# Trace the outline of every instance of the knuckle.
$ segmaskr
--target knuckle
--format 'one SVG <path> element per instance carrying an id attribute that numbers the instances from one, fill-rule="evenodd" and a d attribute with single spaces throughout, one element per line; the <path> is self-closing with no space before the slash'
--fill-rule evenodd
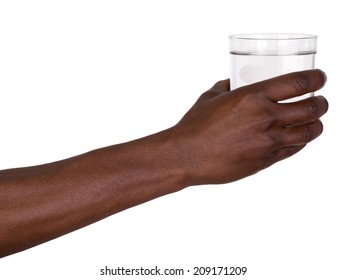
<path id="1" fill-rule="evenodd" d="M 279 133 L 275 130 L 271 131 L 273 132 L 267 134 L 267 143 L 269 147 L 275 148 L 283 146 L 284 141 L 285 143 L 284 135 L 281 133 Z"/>
<path id="2" fill-rule="evenodd" d="M 297 73 L 294 80 L 295 82 L 291 85 L 300 93 L 305 93 L 307 89 L 311 87 L 311 80 L 309 76 L 305 73 Z"/>
<path id="3" fill-rule="evenodd" d="M 278 123 L 280 119 L 280 111 L 279 111 L 274 107 L 276 106 L 263 106 L 261 110 L 261 115 L 257 118 L 260 122 L 262 126 L 263 129 L 266 130 L 273 129 Z"/>
<path id="4" fill-rule="evenodd" d="M 239 92 L 239 94 L 258 101 L 266 98 L 266 96 L 268 96 L 272 94 L 272 91 L 270 86 L 267 85 L 269 84 L 262 82 L 258 82 L 260 83 L 256 83 L 233 90 Z"/>
<path id="5" fill-rule="evenodd" d="M 318 103 L 316 102 L 311 102 L 309 108 L 309 110 L 308 111 L 311 118 L 314 119 L 318 118 L 320 113 L 320 107 Z"/>
<path id="6" fill-rule="evenodd" d="M 314 132 L 312 128 L 309 126 L 308 125 L 304 131 L 302 142 L 304 143 L 308 143 L 309 142 L 314 138 L 313 135 L 314 133 L 312 132 Z"/>
<path id="7" fill-rule="evenodd" d="M 323 131 L 323 125 L 321 121 L 319 120 L 307 126 L 304 132 L 303 141 L 303 142 L 307 143 L 313 140 L 319 136 Z"/>
<path id="8" fill-rule="evenodd" d="M 276 114 L 269 112 L 268 111 L 265 115 L 265 116 L 262 117 L 260 122 L 263 129 L 264 131 L 273 129 L 273 127 L 277 124 L 278 120 Z"/>
<path id="9" fill-rule="evenodd" d="M 254 90 L 254 95 L 263 97 L 272 95 L 272 90 L 270 86 L 269 88 L 269 86 L 265 84 L 260 84 L 262 85 Z"/>

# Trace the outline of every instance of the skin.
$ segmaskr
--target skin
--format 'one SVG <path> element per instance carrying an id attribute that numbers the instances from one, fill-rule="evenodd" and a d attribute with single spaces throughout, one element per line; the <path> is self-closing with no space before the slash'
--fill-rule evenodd
<path id="1" fill-rule="evenodd" d="M 278 103 L 282 100 L 318 90 L 323 87 L 326 81 L 326 75 L 321 70 L 310 70 L 285 75 L 237 89 L 230 92 L 229 80 L 219 81 L 209 90 L 203 94 L 181 120 L 174 126 L 158 133 L 129 142 L 103 148 L 60 161 L 37 166 L 12 169 L 0 171 L 0 258 L 29 248 L 68 233 L 128 208 L 193 185 L 227 183 L 249 176 L 279 161 L 294 155 L 322 133 L 323 127 L 320 118 L 328 110 L 328 103 L 324 97 L 318 96 L 292 103 Z"/>

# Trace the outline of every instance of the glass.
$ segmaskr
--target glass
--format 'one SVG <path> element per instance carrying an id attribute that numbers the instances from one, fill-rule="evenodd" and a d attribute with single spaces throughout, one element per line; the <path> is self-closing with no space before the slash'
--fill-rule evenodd
<path id="1" fill-rule="evenodd" d="M 285 33 L 263 33 L 261 34 L 241 34 L 229 36 L 231 68 L 231 90 L 239 87 L 270 78 L 291 72 L 305 70 L 314 68 L 317 42 L 317 35 Z M 312 93 L 303 96 L 303 98 L 313 95 Z M 301 97 L 295 99 L 303 99 Z"/>

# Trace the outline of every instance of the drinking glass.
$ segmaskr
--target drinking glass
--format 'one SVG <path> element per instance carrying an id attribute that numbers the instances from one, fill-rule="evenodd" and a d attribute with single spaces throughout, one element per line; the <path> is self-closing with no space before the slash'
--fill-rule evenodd
<path id="1" fill-rule="evenodd" d="M 246 85 L 284 74 L 292 72 L 310 69 L 314 69 L 317 40 L 317 35 L 293 33 L 259 33 L 257 34 L 239 34 L 229 36 L 231 72 L 231 90 Z M 291 100 L 290 101 L 298 100 L 313 95 L 313 92 Z"/>

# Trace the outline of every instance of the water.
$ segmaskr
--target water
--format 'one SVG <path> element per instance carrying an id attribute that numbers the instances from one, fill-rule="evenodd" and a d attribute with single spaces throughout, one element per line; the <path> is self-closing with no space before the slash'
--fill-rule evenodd
<path id="1" fill-rule="evenodd" d="M 315 54 L 289 55 L 244 55 L 234 54 L 230 53 L 231 67 L 231 88 L 232 90 L 239 87 L 287 73 L 292 72 L 310 69 L 314 68 Z M 299 100 L 313 95 L 313 92 L 290 100 L 289 101 Z"/>

